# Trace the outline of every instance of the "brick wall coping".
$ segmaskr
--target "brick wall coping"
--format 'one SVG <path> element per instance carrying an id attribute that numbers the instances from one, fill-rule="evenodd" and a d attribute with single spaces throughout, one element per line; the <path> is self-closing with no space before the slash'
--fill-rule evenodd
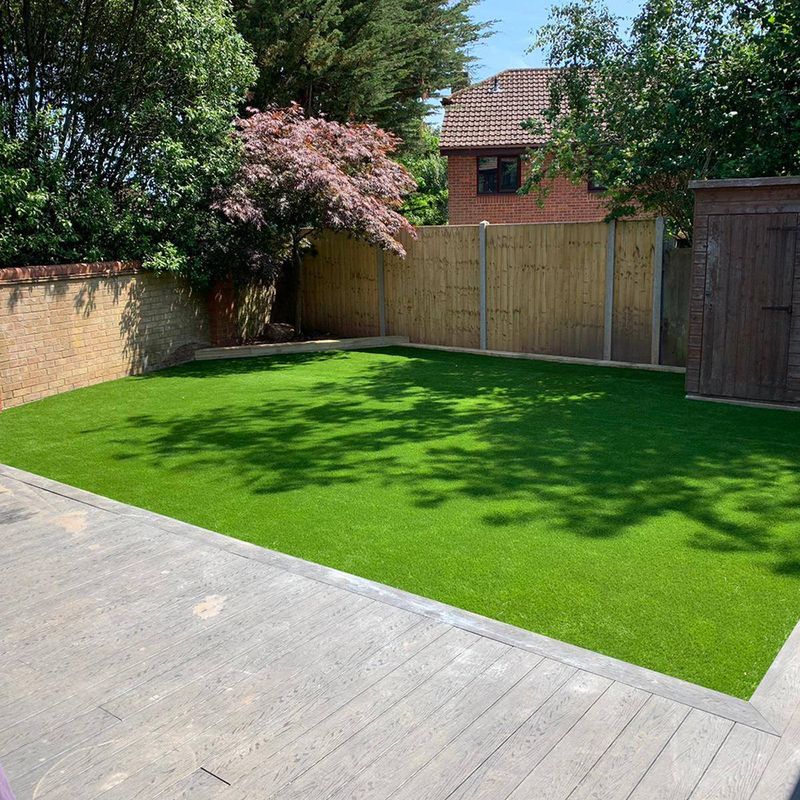
<path id="1" fill-rule="evenodd" d="M 0 284 L 30 283 L 44 281 L 69 280 L 137 273 L 141 271 L 141 263 L 136 261 L 105 261 L 101 262 L 81 263 L 50 265 L 41 265 L 22 267 L 0 268 Z"/>

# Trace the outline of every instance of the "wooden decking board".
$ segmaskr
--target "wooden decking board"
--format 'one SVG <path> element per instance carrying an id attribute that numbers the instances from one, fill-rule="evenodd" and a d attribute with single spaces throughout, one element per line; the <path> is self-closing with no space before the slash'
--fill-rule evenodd
<path id="1" fill-rule="evenodd" d="M 489 753 L 485 759 L 473 770 L 464 774 L 460 783 L 450 796 L 455 800 L 475 800 L 509 796 L 597 701 L 613 685 L 608 680 L 590 673 L 580 671 L 572 673 L 567 681 L 562 685 L 496 749 Z"/>
<path id="2" fill-rule="evenodd" d="M 50 615 L 63 608 L 65 600 L 81 599 L 85 602 L 92 600 L 99 602 L 106 597 L 118 597 L 120 591 L 119 570 L 135 569 L 143 581 L 148 576 L 162 577 L 166 574 L 174 574 L 180 562 L 169 559 L 169 571 L 163 569 L 165 559 L 168 555 L 183 553 L 193 557 L 189 565 L 196 569 L 198 551 L 190 544 L 160 530 L 158 536 L 139 538 L 138 532 L 133 533 L 121 524 L 117 537 L 119 545 L 102 552 L 104 559 L 99 565 L 82 564 L 82 568 L 76 571 L 74 582 L 67 581 L 66 575 L 60 575 L 58 583 L 48 587 L 46 591 L 30 591 L 27 564 L 16 578 L 18 591 L 24 596 L 23 602 L 10 607 L 4 604 L 0 617 L 0 621 L 5 622 L 13 619 L 23 607 L 26 618 L 32 621 L 42 616 Z M 60 554 L 60 560 L 67 558 L 72 561 L 76 556 L 72 548 L 62 542 L 52 549 Z M 220 560 L 219 567 L 225 563 L 236 564 L 235 556 L 230 556 L 230 560 Z M 90 541 L 81 545 L 78 552 L 96 545 Z M 268 573 L 262 573 L 262 578 L 266 578 Z"/>
<path id="3" fill-rule="evenodd" d="M 242 793 L 223 783 L 214 776 L 202 769 L 198 769 L 157 796 L 158 800 L 244 800 Z"/>
<path id="4" fill-rule="evenodd" d="M 293 648 L 278 658 L 272 653 L 259 655 L 244 665 L 213 672 L 195 685 L 189 686 L 126 720 L 125 734 L 114 742 L 113 759 L 101 747 L 73 771 L 80 772 L 84 781 L 91 780 L 95 786 L 100 785 L 123 764 L 127 775 L 147 766 L 169 748 L 181 745 L 223 718 L 230 707 L 251 708 L 253 702 L 267 686 L 271 687 L 281 705 L 286 705 L 295 695 L 298 686 L 293 680 L 298 673 L 309 670 L 309 662 L 316 657 L 321 669 L 328 669 L 333 660 L 329 651 L 319 652 L 319 642 L 313 641 L 304 646 Z M 352 623 L 350 618 L 337 621 L 333 628 L 321 634 L 321 638 L 333 633 L 339 641 L 345 629 L 349 632 L 348 642 L 336 646 L 345 653 L 342 665 L 356 663 L 375 647 L 376 638 L 372 629 L 388 621 L 384 609 L 376 607 L 370 610 L 374 616 L 370 625 L 368 613 L 361 613 Z M 392 615 L 397 623 L 399 614 Z"/>
<path id="5" fill-rule="evenodd" d="M 99 569 L 89 572 L 84 571 L 71 582 L 60 577 L 57 581 L 53 581 L 52 587 L 43 589 L 36 593 L 28 590 L 21 592 L 12 600 L 3 602 L 3 613 L 0 624 L 20 616 L 29 609 L 36 610 L 43 606 L 52 607 L 53 603 L 59 604 L 76 592 L 87 591 L 98 581 L 106 578 L 114 579 L 130 570 L 135 570 L 153 560 L 164 559 L 177 544 L 171 545 L 160 537 L 145 541 L 126 551 L 125 556 L 119 557 L 110 562 L 105 570 Z"/>
<path id="6" fill-rule="evenodd" d="M 278 794 L 285 798 L 328 795 L 361 764 L 369 763 L 372 748 L 381 748 L 394 737 L 399 738 L 420 716 L 433 710 L 472 678 L 475 672 L 499 655 L 496 649 L 488 652 L 484 640 L 456 644 L 452 650 L 442 652 L 439 647 L 428 648 L 412 660 L 406 663 L 351 700 L 288 744 L 259 763 L 246 782 L 236 779 L 235 784 L 267 795 Z M 409 669 L 420 658 L 422 663 Z"/>
<path id="7" fill-rule="evenodd" d="M 161 549 L 168 552 L 172 549 L 180 550 L 185 549 L 180 542 L 168 542 L 163 534 L 139 539 L 135 535 L 129 539 L 121 538 L 127 527 L 123 521 L 118 521 L 108 529 L 110 535 L 117 534 L 120 538 L 116 545 L 95 551 L 87 549 L 94 543 L 89 542 L 79 551 L 82 558 L 75 558 L 74 553 L 70 553 L 66 564 L 63 558 L 67 551 L 61 543 L 55 543 L 46 549 L 47 561 L 36 568 L 39 558 L 19 558 L 5 564 L 0 585 L 0 601 L 4 602 L 24 601 L 30 598 L 38 603 L 54 585 L 69 587 L 82 585 L 106 571 L 115 572 L 125 568 L 127 557 L 132 565 Z M 55 554 L 61 554 L 62 558 L 55 558 Z"/>
<path id="8" fill-rule="evenodd" d="M 631 795 L 629 800 L 688 800 L 711 762 L 733 727 L 730 721 L 693 709 L 666 745 Z"/>
<path id="9" fill-rule="evenodd" d="M 115 609 L 132 609 L 144 594 L 152 595 L 151 589 L 167 578 L 160 570 L 148 573 L 140 561 L 138 568 L 142 574 L 140 583 L 115 586 L 116 580 L 98 581 L 84 587 L 79 596 L 73 594 L 68 598 L 60 597 L 54 602 L 40 603 L 25 610 L 24 616 L 16 612 L 16 625 L 12 618 L 4 622 L 6 633 L 5 645 L 10 649 L 12 645 L 30 647 L 35 640 L 49 642 L 54 628 L 63 636 L 68 635 L 68 626 L 79 627 L 82 614 L 90 613 L 96 620 L 101 615 L 106 615 Z M 163 563 L 163 557 L 168 554 L 162 554 L 161 559 L 154 557 L 150 560 L 153 566 Z M 20 586 L 20 591 L 26 591 L 25 586 Z"/>
<path id="10" fill-rule="evenodd" d="M 210 646 L 227 629 L 229 621 L 235 631 L 237 617 L 252 609 L 252 603 L 240 609 L 234 601 L 222 607 L 218 616 L 199 623 L 193 618 L 190 624 L 184 619 L 178 619 L 167 628 L 151 627 L 148 639 L 121 649 L 71 672 L 63 670 L 53 675 L 47 673 L 38 675 L 36 680 L 29 681 L 26 690 L 19 693 L 14 709 L 0 709 L 0 731 L 6 730 L 10 724 L 4 725 L 1 719 L 15 720 L 17 725 L 30 716 L 43 714 L 42 724 L 60 724 L 63 720 L 63 712 L 100 702 L 108 702 L 150 678 L 180 664 L 187 659 L 185 648 L 197 648 L 197 638 L 201 637 Z M 0 732 L 0 753 L 1 755 L 5 736 Z"/>
<path id="11" fill-rule="evenodd" d="M 337 670 L 320 671 L 317 675 L 303 673 L 304 682 L 291 688 L 298 699 L 294 704 L 286 703 L 286 697 L 279 692 L 273 692 L 262 704 L 251 703 L 239 707 L 197 736 L 187 741 L 182 754 L 170 753 L 148 766 L 147 772 L 159 774 L 169 770 L 173 781 L 181 779 L 199 762 L 215 774 L 220 774 L 210 766 L 209 758 L 216 753 L 237 763 L 240 756 L 246 760 L 250 746 L 254 747 L 258 756 L 266 759 L 270 753 L 301 735 L 326 715 L 325 697 L 313 689 L 315 685 L 337 684 L 358 681 L 357 675 L 373 675 L 374 681 L 437 640 L 446 632 L 444 628 L 426 621 L 417 621 L 414 625 L 387 641 L 386 646 L 362 662 L 357 669 L 348 669 L 346 664 L 341 664 Z M 252 742 L 255 735 L 263 736 L 262 741 Z M 138 778 L 130 783 L 136 787 Z"/>
<path id="12" fill-rule="evenodd" d="M 173 731 L 169 730 L 162 738 L 166 743 L 166 756 L 156 761 L 160 753 L 157 745 L 150 760 L 144 759 L 137 768 L 131 768 L 129 776 L 115 786 L 110 796 L 121 796 L 138 797 L 142 791 L 146 794 L 169 783 L 168 776 L 177 773 L 176 777 L 181 777 L 197 766 L 192 751 L 187 745 L 183 745 L 177 750 L 171 750 L 181 738 Z M 162 711 L 164 700 L 168 695 L 149 698 L 151 702 L 145 702 L 142 707 L 163 703 L 156 714 L 150 716 L 149 722 L 136 720 L 144 714 L 131 714 L 135 721 L 134 730 L 140 727 L 146 731 L 158 736 L 176 712 Z M 339 610 L 328 599 L 328 610 L 312 606 L 302 612 L 316 608 L 318 615 L 314 627 L 307 628 L 307 633 L 318 633 L 329 626 L 334 616 L 341 622 L 341 606 L 346 602 L 346 598 L 340 598 Z M 172 687 L 174 691 L 179 691 L 209 672 L 217 671 L 209 666 L 188 675 L 182 687 Z M 115 759 L 115 767 L 130 764 L 126 748 L 122 747 Z M 128 746 L 127 750 L 135 752 L 138 739 L 135 735 L 117 743 Z M 265 637 L 261 645 L 279 646 L 279 640 Z M 294 619 L 293 624 L 301 623 L 302 619 Z M 286 634 L 292 634 L 285 629 L 280 632 Z M 202 698 L 205 694 L 201 692 L 197 695 Z"/>
<path id="13" fill-rule="evenodd" d="M 74 717 L 61 725 L 52 728 L 43 726 L 39 728 L 39 737 L 28 741 L 26 744 L 4 755 L 0 761 L 9 764 L 8 775 L 12 781 L 25 775 L 75 748 L 79 748 L 97 736 L 109 737 L 114 735 L 112 729 L 121 723 L 119 719 L 100 707 L 96 707 Z"/>
<path id="14" fill-rule="evenodd" d="M 245 663 L 236 668 L 215 671 L 191 683 L 114 727 L 113 736 L 97 736 L 85 743 L 69 757 L 60 760 L 52 769 L 40 770 L 31 775 L 37 787 L 36 798 L 75 797 L 101 791 L 112 781 L 117 785 L 122 775 L 132 774 L 153 761 L 162 753 L 179 745 L 201 726 L 219 714 L 231 690 L 241 689 L 241 684 L 250 674 Z M 299 658 L 297 648 L 264 656 L 265 663 Z M 334 623 L 340 635 L 348 628 L 350 616 Z"/>
<path id="15" fill-rule="evenodd" d="M 238 800 L 516 800 L 798 800 L 800 779 L 800 627 L 791 635 L 749 703 L 334 570 L 260 548 L 0 465 L 0 530 L 9 548 L 0 552 L 0 736 L 0 760 L 20 800 L 176 800 L 180 798 Z"/>
<path id="16" fill-rule="evenodd" d="M 435 650 L 442 646 L 461 648 L 468 646 L 469 635 L 456 636 L 455 632 L 437 624 L 426 621 L 390 643 L 353 669 L 321 676 L 305 675 L 298 689 L 298 700 L 292 708 L 269 701 L 255 715 L 248 710 L 240 711 L 235 718 L 226 720 L 225 727 L 237 731 L 233 738 L 225 731 L 213 730 L 192 744 L 204 766 L 233 783 L 260 768 L 262 761 L 374 685 L 429 649 Z"/>
<path id="17" fill-rule="evenodd" d="M 338 608 L 319 592 L 312 592 L 302 597 L 303 603 L 297 605 L 297 613 L 291 613 L 294 609 L 286 607 L 284 614 L 288 619 L 259 618 L 263 609 L 249 609 L 249 613 L 240 614 L 232 621 L 200 636 L 195 636 L 186 642 L 187 648 L 177 648 L 181 659 L 176 665 L 164 667 L 163 655 L 156 656 L 152 675 L 121 693 L 109 687 L 105 692 L 104 707 L 121 718 L 125 719 L 183 686 L 188 682 L 247 655 L 251 651 L 271 642 L 275 634 L 284 635 L 295 625 L 302 625 L 315 615 L 323 619 L 326 612 Z M 277 613 L 277 606 L 269 610 Z M 112 680 L 116 681 L 120 678 L 116 674 Z"/>
<path id="18" fill-rule="evenodd" d="M 800 625 L 798 623 L 790 634 L 751 698 L 751 702 L 774 727 L 778 734 L 783 732 L 800 704 Z"/>
<path id="19" fill-rule="evenodd" d="M 485 639 L 478 639 L 462 650 L 452 659 L 423 680 L 407 680 L 398 670 L 354 699 L 302 736 L 261 764 L 248 783 L 236 781 L 236 785 L 269 795 L 275 790 L 284 798 L 328 797 L 373 760 L 464 688 L 501 656 L 505 647 Z"/>
<path id="20" fill-rule="evenodd" d="M 183 614 L 148 619 L 147 636 L 101 659 L 94 660 L 88 664 L 84 662 L 80 671 L 69 675 L 71 686 L 97 687 L 101 681 L 111 680 L 115 673 L 119 676 L 117 681 L 131 679 L 130 670 L 147 667 L 148 659 L 160 657 L 168 650 L 170 656 L 180 656 L 182 644 L 191 642 L 195 637 L 214 634 L 217 628 L 234 622 L 238 615 L 249 612 L 257 605 L 269 600 L 275 579 L 270 576 L 266 582 L 257 581 L 249 585 L 253 593 L 236 591 L 230 594 L 222 605 L 215 608 L 216 613 L 213 617 L 199 612 L 205 601 L 195 605 L 199 613 Z M 309 591 L 306 597 L 312 597 L 315 592 Z M 168 667 L 168 660 L 159 662 Z M 134 676 L 140 678 L 138 670 Z M 126 683 L 128 687 L 136 684 Z"/>
<path id="21" fill-rule="evenodd" d="M 692 800 L 748 800 L 752 793 L 779 741 L 779 737 L 736 724 L 717 753 L 691 796 Z"/>
<path id="22" fill-rule="evenodd" d="M 37 679 L 38 675 L 37 671 L 31 666 L 13 658 L 0 656 L 0 726 L 4 717 L 3 708 L 13 702 L 15 697 L 32 681 Z"/>
<path id="23" fill-rule="evenodd" d="M 94 519 L 90 520 L 83 509 L 77 512 L 60 514 L 41 511 L 34 515 L 15 515 L 10 503 L 0 504 L 0 524 L 4 537 L 4 546 L 0 556 L 0 569 L 13 569 L 15 564 L 22 559 L 28 559 L 32 565 L 40 558 L 48 558 L 55 552 L 54 548 L 65 548 L 79 557 L 88 557 L 93 550 L 119 548 L 125 546 L 125 542 L 103 536 L 98 528 L 117 523 L 108 518 L 101 520 L 99 527 Z M 49 521 L 53 524 L 39 526 L 36 538 L 28 538 L 23 535 L 33 522 Z M 70 532 L 67 528 L 78 529 L 85 525 L 83 531 Z M 60 526 L 54 521 L 62 516 Z M 92 550 L 87 549 L 89 545 L 93 545 Z M 153 531 L 154 539 L 157 532 Z"/>
<path id="24" fill-rule="evenodd" d="M 126 651 L 138 658 L 143 645 L 151 640 L 154 633 L 164 633 L 166 628 L 173 627 L 177 618 L 183 617 L 186 629 L 199 622 L 193 610 L 215 603 L 223 605 L 227 596 L 215 593 L 219 589 L 226 591 L 234 586 L 235 582 L 214 583 L 198 576 L 197 580 L 186 582 L 174 599 L 159 602 L 158 594 L 151 594 L 149 601 L 121 611 L 102 621 L 96 616 L 94 625 L 85 634 L 75 633 L 72 626 L 66 626 L 53 641 L 45 641 L 21 653 L 19 657 L 28 663 L 49 665 L 41 670 L 45 680 L 91 667 L 95 662 L 116 653 L 118 663 L 122 663 L 121 652 Z M 249 584 L 248 576 L 241 571 L 239 581 L 242 586 Z M 76 616 L 76 622 L 81 625 L 81 616 Z"/>
<path id="25" fill-rule="evenodd" d="M 367 800 L 374 797 L 388 797 L 428 762 L 431 753 L 439 752 L 474 720 L 490 707 L 542 660 L 524 651 L 511 649 L 429 716 L 423 719 L 397 742 L 390 745 L 368 765 L 349 776 L 348 781 L 331 794 L 330 800 Z M 420 742 L 426 743 L 424 748 L 420 747 Z"/>
<path id="26" fill-rule="evenodd" d="M 650 695 L 640 690 L 615 681 L 570 730 L 530 772 L 509 796 L 509 800 L 565 800 L 640 710 Z"/>
<path id="27" fill-rule="evenodd" d="M 623 800 L 629 796 L 644 773 L 648 770 L 690 711 L 689 707 L 652 694 L 636 716 L 585 776 L 570 796 L 570 800 Z"/>
<path id="28" fill-rule="evenodd" d="M 129 585 L 104 602 L 102 597 L 96 599 L 92 593 L 87 592 L 69 601 L 62 602 L 59 610 L 20 617 L 15 625 L 7 623 L 5 643 L 8 652 L 21 659 L 40 662 L 51 656 L 58 647 L 75 648 L 74 636 L 82 633 L 84 615 L 90 613 L 100 636 L 106 627 L 136 619 L 159 605 L 161 596 L 171 596 L 173 588 L 180 588 L 181 592 L 200 592 L 205 583 L 202 579 L 197 578 L 179 587 L 170 586 L 175 580 L 175 574 L 160 568 L 163 563 L 163 555 L 161 560 L 151 559 L 149 571 L 141 570 L 141 591 L 136 592 L 137 587 Z M 188 552 L 184 554 L 183 564 L 190 565 L 195 561 Z M 169 605 L 174 607 L 177 600 L 172 600 Z M 165 584 L 163 593 L 159 584 Z M 174 552 L 165 554 L 174 557 Z"/>
<path id="29" fill-rule="evenodd" d="M 169 796 L 180 796 L 193 797 L 202 790 L 207 797 L 224 796 L 218 793 L 231 788 L 223 782 L 208 773 L 197 775 L 198 769 L 190 751 L 185 748 L 177 748 L 169 752 L 158 760 L 128 776 L 114 787 L 100 795 L 105 800 L 119 800 L 132 797 L 162 797 L 162 792 Z"/>
<path id="30" fill-rule="evenodd" d="M 754 790 L 751 800 L 800 800 L 800 706 L 796 706 L 794 714 L 787 726 Z"/>
<path id="31" fill-rule="evenodd" d="M 446 798 L 463 782 L 464 778 L 481 766 L 527 720 L 559 689 L 574 671 L 570 666 L 544 659 L 461 734 L 437 754 L 407 782 L 391 796 L 408 800 L 435 800 Z M 599 694 L 607 688 L 610 682 L 586 672 L 585 679 Z"/>
<path id="32" fill-rule="evenodd" d="M 110 677 L 108 684 L 100 684 L 96 686 L 87 685 L 77 693 L 78 700 L 82 698 L 92 703 L 99 703 L 106 702 L 111 705 L 110 699 L 106 695 L 109 686 L 113 687 L 113 696 L 119 696 L 124 685 L 134 690 L 144 676 L 156 678 L 162 671 L 156 663 L 153 667 L 153 659 L 147 657 L 148 667 L 142 673 L 134 664 L 132 671 L 119 673 L 117 677 Z M 312 605 L 310 609 L 318 611 L 318 616 L 314 621 L 314 625 L 305 631 L 309 633 L 316 633 L 330 623 L 328 609 L 324 609 L 321 613 L 319 608 Z M 199 680 L 205 675 L 204 670 L 187 676 L 186 683 Z M 283 641 L 293 640 L 294 633 L 285 629 L 279 632 Z M 273 637 L 264 637 L 261 642 L 265 645 L 276 645 L 278 633 Z M 185 659 L 185 653 L 179 653 L 177 661 L 178 665 Z M 166 658 L 163 665 L 169 672 L 170 665 Z M 45 721 L 49 720 L 49 714 L 45 713 Z M 158 654 L 154 657 L 159 660 L 162 656 Z M 119 683 L 114 682 L 119 679 Z"/>
<path id="33" fill-rule="evenodd" d="M 100 564 L 114 554 L 138 547 L 149 541 L 168 542 L 162 531 L 144 529 L 133 531 L 126 520 L 108 515 L 94 515 L 90 517 L 82 508 L 72 514 L 58 510 L 50 513 L 41 513 L 31 520 L 23 520 L 10 526 L 3 524 L 3 531 L 12 543 L 17 535 L 16 530 L 24 530 L 35 524 L 37 528 L 37 537 L 33 542 L 0 563 L 0 577 L 3 581 L 3 597 L 8 587 L 7 580 L 15 578 L 24 579 L 27 586 L 43 582 L 56 575 L 63 581 L 68 579 L 72 573 L 81 573 Z M 62 561 L 63 552 L 70 552 L 68 564 Z M 27 558 L 27 564 L 19 563 Z"/>
<path id="34" fill-rule="evenodd" d="M 53 703 L 0 732 L 0 758 L 36 738 L 37 731 L 50 730 L 64 724 L 97 703 L 121 719 L 177 689 L 186 682 L 258 645 L 247 633 L 264 635 L 268 626 L 277 624 L 274 620 L 257 620 L 257 609 L 250 608 L 228 620 L 228 625 L 217 624 L 176 642 L 166 653 L 159 653 L 91 685 L 64 699 L 62 687 L 56 686 L 50 694 Z M 311 590 L 294 621 L 299 624 L 312 615 L 324 613 L 324 604 L 331 604 L 327 598 L 312 602 L 313 594 L 319 594 L 316 587 L 305 587 Z M 288 627 L 293 620 L 290 612 L 279 624 Z M 231 641 L 230 636 L 237 637 L 238 641 Z"/>

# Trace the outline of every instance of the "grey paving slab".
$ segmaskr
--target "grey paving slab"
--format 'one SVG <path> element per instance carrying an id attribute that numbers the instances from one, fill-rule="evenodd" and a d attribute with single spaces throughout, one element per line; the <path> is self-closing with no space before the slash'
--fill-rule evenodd
<path id="1" fill-rule="evenodd" d="M 0 465 L 0 753 L 18 800 L 135 800 L 191 798 L 314 800 L 508 800 L 512 798 L 551 800 L 798 800 L 800 790 L 800 632 L 790 636 L 750 703 L 392 588 L 274 552 Z"/>

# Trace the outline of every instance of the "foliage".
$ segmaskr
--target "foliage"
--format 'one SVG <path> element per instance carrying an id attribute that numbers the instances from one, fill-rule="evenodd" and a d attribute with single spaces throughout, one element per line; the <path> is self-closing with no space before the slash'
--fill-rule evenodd
<path id="1" fill-rule="evenodd" d="M 469 12 L 478 0 L 282 0 L 234 0 L 239 29 L 255 50 L 259 76 L 251 103 L 261 109 L 271 104 L 286 106 L 295 101 L 311 115 L 322 115 L 338 121 L 368 121 L 403 137 L 410 144 L 419 134 L 419 123 L 427 113 L 424 99 L 440 89 L 465 85 L 471 61 L 469 47 L 487 35 L 488 25 L 472 21 Z"/>
<path id="2" fill-rule="evenodd" d="M 417 186 L 405 168 L 388 156 L 397 148 L 398 138 L 370 124 L 342 123 L 306 116 L 297 104 L 285 108 L 274 108 L 260 112 L 254 109 L 236 123 L 242 150 L 242 163 L 234 178 L 215 205 L 234 226 L 245 251 L 246 262 L 252 265 L 277 267 L 288 261 L 295 274 L 296 326 L 300 330 L 299 304 L 300 252 L 307 235 L 324 228 L 345 232 L 401 256 L 406 253 L 396 237 L 401 230 L 413 234 L 413 228 L 400 212 L 403 197 Z"/>
<path id="3" fill-rule="evenodd" d="M 524 191 L 542 191 L 542 180 L 562 170 L 575 180 L 590 178 L 606 187 L 610 216 L 622 216 L 639 208 L 668 216 L 676 232 L 690 232 L 693 197 L 686 184 L 691 179 L 761 176 L 800 173 L 800 5 L 794 0 L 648 0 L 625 37 L 619 19 L 611 15 L 599 0 L 576 0 L 553 10 L 549 23 L 539 31 L 537 44 L 547 49 L 551 66 L 562 68 L 553 81 L 549 108 L 545 112 L 546 124 L 553 127 L 551 143 L 532 154 L 532 173 Z"/>
<path id="4" fill-rule="evenodd" d="M 396 237 L 400 231 L 414 231 L 399 211 L 403 196 L 416 188 L 413 180 L 404 167 L 388 157 L 397 147 L 397 138 L 371 124 L 341 123 L 305 116 L 303 110 L 295 104 L 287 108 L 275 108 L 261 112 L 251 108 L 248 116 L 238 119 L 236 124 L 243 151 L 242 164 L 226 194 L 216 205 L 230 221 L 269 235 L 290 236 L 287 247 L 296 243 L 310 232 L 325 228 L 346 232 L 401 256 L 406 253 Z"/>
<path id="5" fill-rule="evenodd" d="M 164 268 L 193 269 L 213 223 L 207 210 L 211 189 L 236 170 L 237 150 L 230 136 L 232 118 L 245 91 L 255 78 L 251 51 L 237 32 L 226 0 L 141 0 L 137 2 L 78 0 L 60 5 L 39 0 L 9 0 L 0 9 L 0 265 L 134 257 Z"/>
<path id="6" fill-rule="evenodd" d="M 417 184 L 417 190 L 407 197 L 401 210 L 412 225 L 442 225 L 448 222 L 448 191 L 447 160 L 439 154 L 439 140 L 438 131 L 425 124 L 421 133 L 419 148 L 413 152 L 404 154 L 399 160 L 414 178 Z"/>

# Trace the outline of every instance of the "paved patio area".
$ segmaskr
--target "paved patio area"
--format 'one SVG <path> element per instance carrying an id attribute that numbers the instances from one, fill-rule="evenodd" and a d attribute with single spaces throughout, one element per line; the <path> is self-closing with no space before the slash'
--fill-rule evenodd
<path id="1" fill-rule="evenodd" d="M 781 800 L 800 797 L 800 629 L 796 629 L 749 703 L 415 596 L 221 536 L 0 465 L 0 761 L 19 800 L 182 798 L 468 800 L 708 799 Z"/>

